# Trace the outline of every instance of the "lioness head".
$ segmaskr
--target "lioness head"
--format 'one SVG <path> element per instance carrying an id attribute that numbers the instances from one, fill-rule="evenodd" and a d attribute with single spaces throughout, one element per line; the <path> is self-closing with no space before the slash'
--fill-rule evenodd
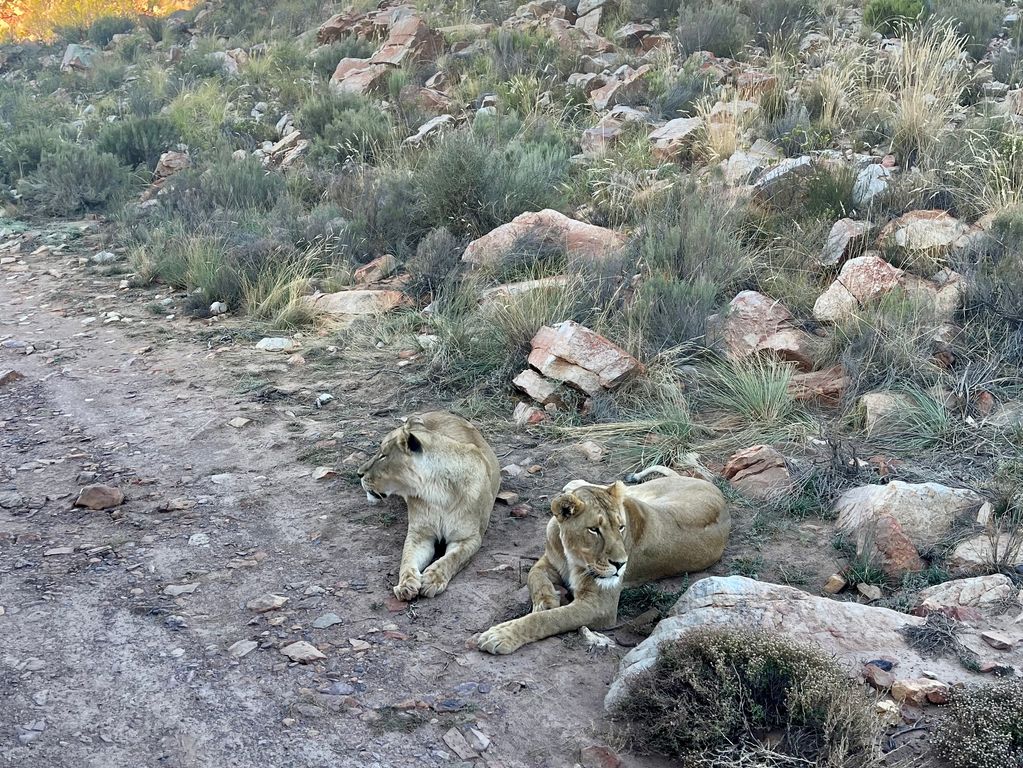
<path id="1" fill-rule="evenodd" d="M 628 540 L 627 519 L 622 501 L 626 489 L 620 482 L 605 489 L 592 486 L 584 486 L 558 496 L 552 500 L 551 509 L 559 524 L 560 536 L 569 565 L 573 570 L 586 572 L 601 589 L 615 589 L 623 583 L 628 557 Z"/>
<path id="2" fill-rule="evenodd" d="M 369 503 L 374 504 L 391 495 L 409 496 L 419 485 L 419 466 L 423 460 L 428 438 L 421 422 L 411 420 L 384 436 L 379 452 L 361 466 L 357 471 Z"/>

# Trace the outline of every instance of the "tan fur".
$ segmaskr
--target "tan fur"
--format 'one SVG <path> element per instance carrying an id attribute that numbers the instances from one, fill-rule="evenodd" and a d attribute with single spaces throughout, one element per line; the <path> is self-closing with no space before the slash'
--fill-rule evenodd
<path id="1" fill-rule="evenodd" d="M 397 599 L 408 601 L 418 596 L 433 597 L 445 590 L 450 581 L 467 563 L 480 547 L 500 485 L 500 471 L 496 455 L 477 429 L 466 420 L 447 412 L 428 412 L 413 417 L 384 437 L 379 453 L 359 468 L 358 472 L 370 503 L 376 503 L 380 497 L 398 495 L 405 500 L 408 510 L 408 530 L 402 553 L 398 584 L 393 588 Z M 433 560 L 439 543 L 446 545 L 443 556 Z"/>
<path id="2" fill-rule="evenodd" d="M 608 627 L 615 623 L 622 588 L 686 572 L 703 570 L 720 559 L 730 533 L 730 516 L 722 493 L 706 480 L 683 477 L 659 467 L 640 473 L 639 478 L 658 473 L 665 476 L 631 488 L 619 483 L 604 487 L 573 480 L 552 502 L 552 517 L 547 526 L 545 553 L 529 572 L 528 585 L 534 610 L 529 615 L 496 625 L 479 636 L 479 649 L 496 654 L 511 653 L 527 643 L 583 627 Z M 560 607 L 556 586 L 566 585 L 573 594 L 572 602 Z"/>

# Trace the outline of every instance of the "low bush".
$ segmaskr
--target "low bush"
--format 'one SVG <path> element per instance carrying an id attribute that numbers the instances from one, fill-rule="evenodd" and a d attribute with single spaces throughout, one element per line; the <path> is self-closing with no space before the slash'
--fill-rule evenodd
<path id="1" fill-rule="evenodd" d="M 279 174 L 265 170 L 257 158 L 249 157 L 237 161 L 229 155 L 216 159 L 205 171 L 189 169 L 172 176 L 167 183 L 167 204 L 169 211 L 185 219 L 197 224 L 219 209 L 230 211 L 270 211 L 284 193 L 284 180 Z"/>
<path id="2" fill-rule="evenodd" d="M 977 60 L 983 57 L 992 39 L 998 35 L 1001 30 L 1005 13 L 1005 7 L 1002 3 L 989 0 L 933 0 L 931 6 L 934 20 L 953 23 L 958 32 L 966 39 L 966 50 Z"/>
<path id="3" fill-rule="evenodd" d="M 793 38 L 800 37 L 806 31 L 816 15 L 816 4 L 809 0 L 750 0 L 742 4 L 743 11 L 749 17 L 757 45 L 764 47 L 771 51 L 780 46 L 788 45 Z"/>
<path id="4" fill-rule="evenodd" d="M 910 25 L 924 17 L 926 7 L 923 0 L 869 0 L 864 10 L 864 22 L 870 27 L 886 35 L 898 35 L 906 26 Z"/>
<path id="5" fill-rule="evenodd" d="M 37 168 L 19 182 L 18 187 L 25 198 L 42 212 L 58 216 L 62 216 L 95 211 L 109 211 L 124 200 L 129 191 L 131 180 L 130 172 L 113 155 L 100 152 L 93 148 L 71 144 L 62 144 L 52 151 L 43 152 Z"/>
<path id="6" fill-rule="evenodd" d="M 116 34 L 124 34 L 132 31 L 136 24 L 130 19 L 125 17 L 105 16 L 95 20 L 89 28 L 87 34 L 88 40 L 97 46 L 103 48 L 108 45 Z"/>
<path id="7" fill-rule="evenodd" d="M 180 134 L 176 126 L 167 117 L 156 117 L 130 118 L 110 124 L 103 129 L 97 138 L 96 149 L 113 155 L 130 167 L 143 165 L 150 171 L 154 170 L 161 154 L 169 149 L 180 140 Z"/>
<path id="8" fill-rule="evenodd" d="M 865 768 L 879 763 L 880 728 L 873 713 L 873 703 L 864 691 L 829 654 L 762 632 L 705 629 L 688 633 L 679 640 L 662 644 L 655 664 L 632 681 L 614 716 L 624 723 L 630 743 L 635 749 L 663 754 L 686 765 L 799 765 L 823 768 Z M 772 734 L 770 747 L 765 735 Z"/>
<path id="9" fill-rule="evenodd" d="M 395 141 L 394 130 L 389 116 L 374 105 L 369 99 L 352 95 L 336 96 L 328 93 L 314 96 L 306 100 L 296 114 L 296 125 L 313 140 L 309 155 L 310 161 L 318 165 L 330 167 L 353 159 L 372 163 Z"/>
<path id="10" fill-rule="evenodd" d="M 39 165 L 44 153 L 55 151 L 62 143 L 59 131 L 48 127 L 32 127 L 16 132 L 12 131 L 0 141 L 0 180 L 12 185 L 19 179 L 33 172 Z"/>
<path id="11" fill-rule="evenodd" d="M 374 49 L 369 41 L 352 36 L 330 44 L 317 47 L 309 55 L 309 61 L 312 71 L 324 79 L 329 79 L 333 74 L 339 62 L 345 58 L 367 58 L 371 56 Z"/>
<path id="12" fill-rule="evenodd" d="M 1023 764 L 1023 723 L 1020 718 L 1019 703 L 1023 698 L 1023 681 L 1016 679 L 986 685 L 952 689 L 945 714 L 935 730 L 931 743 L 936 752 L 954 768 L 1017 768 Z"/>
<path id="13" fill-rule="evenodd" d="M 688 5 L 681 11 L 676 32 L 677 41 L 684 55 L 703 50 L 709 51 L 719 56 L 734 57 L 740 53 L 746 45 L 752 42 L 753 34 L 748 17 L 738 12 L 735 5 L 719 0 L 713 0 L 709 3 Z"/>

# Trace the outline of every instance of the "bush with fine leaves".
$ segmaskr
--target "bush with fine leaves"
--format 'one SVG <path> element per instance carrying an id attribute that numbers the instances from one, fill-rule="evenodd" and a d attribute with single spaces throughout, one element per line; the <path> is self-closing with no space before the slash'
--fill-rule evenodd
<path id="1" fill-rule="evenodd" d="M 93 148 L 70 144 L 66 144 L 50 152 L 44 152 L 37 168 L 19 183 L 19 191 L 42 212 L 58 216 L 64 216 L 88 212 L 110 210 L 127 197 L 131 179 L 129 172 L 114 155 L 100 152 Z"/>

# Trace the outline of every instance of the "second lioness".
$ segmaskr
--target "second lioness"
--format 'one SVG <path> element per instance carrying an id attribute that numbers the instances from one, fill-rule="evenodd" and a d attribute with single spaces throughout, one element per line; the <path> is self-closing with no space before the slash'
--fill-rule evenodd
<path id="1" fill-rule="evenodd" d="M 461 570 L 480 547 L 500 485 L 500 469 L 495 453 L 476 428 L 466 420 L 451 413 L 438 411 L 419 414 L 385 436 L 378 454 L 361 466 L 358 473 L 370 504 L 393 494 L 405 499 L 408 511 L 408 530 L 402 551 L 398 583 L 393 590 L 397 599 L 408 601 L 418 596 L 433 597 L 446 589 L 451 578 Z"/>
<path id="2" fill-rule="evenodd" d="M 508 654 L 528 643 L 583 627 L 608 627 L 615 623 L 622 587 L 707 568 L 721 558 L 730 530 L 730 517 L 723 495 L 711 482 L 682 476 L 659 466 L 642 472 L 637 478 L 656 473 L 664 476 L 631 488 L 619 482 L 605 487 L 574 481 L 565 486 L 564 492 L 552 500 L 552 516 L 547 528 L 545 552 L 528 574 L 528 585 L 534 612 L 489 628 L 478 640 L 479 649 L 496 654 Z M 556 584 L 567 586 L 574 597 L 569 604 L 560 607 Z"/>

